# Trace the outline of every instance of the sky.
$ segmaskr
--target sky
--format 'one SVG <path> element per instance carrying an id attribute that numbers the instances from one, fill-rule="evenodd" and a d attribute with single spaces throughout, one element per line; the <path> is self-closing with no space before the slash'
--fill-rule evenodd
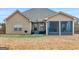
<path id="1" fill-rule="evenodd" d="M 5 18 L 6 18 L 10 15 L 17 10 L 20 10 L 18 11 L 23 12 L 32 8 L 0 8 L 0 23 L 3 23 Z M 50 9 L 57 12 L 61 11 L 71 15 L 74 16 L 78 17 L 79 19 L 79 8 L 48 8 Z"/>

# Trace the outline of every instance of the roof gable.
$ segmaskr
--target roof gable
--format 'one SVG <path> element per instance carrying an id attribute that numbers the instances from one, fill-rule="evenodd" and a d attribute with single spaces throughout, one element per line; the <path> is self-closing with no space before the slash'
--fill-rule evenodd
<path id="1" fill-rule="evenodd" d="M 5 19 L 8 20 L 9 19 L 17 13 L 18 13 L 25 18 L 29 20 L 26 16 L 25 16 L 19 11 L 17 10 L 8 17 Z"/>
<path id="2" fill-rule="evenodd" d="M 76 17 L 75 17 L 66 13 L 62 12 L 59 12 L 53 15 L 48 17 L 48 19 L 49 19 L 59 14 L 61 14 L 68 17 L 73 19 L 74 20 L 78 18 Z"/>

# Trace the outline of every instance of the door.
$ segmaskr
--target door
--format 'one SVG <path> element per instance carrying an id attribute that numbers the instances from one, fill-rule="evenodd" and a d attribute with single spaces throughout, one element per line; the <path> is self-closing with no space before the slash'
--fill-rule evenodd
<path id="1" fill-rule="evenodd" d="M 38 23 L 34 23 L 33 26 L 33 28 L 34 34 L 38 34 Z"/>

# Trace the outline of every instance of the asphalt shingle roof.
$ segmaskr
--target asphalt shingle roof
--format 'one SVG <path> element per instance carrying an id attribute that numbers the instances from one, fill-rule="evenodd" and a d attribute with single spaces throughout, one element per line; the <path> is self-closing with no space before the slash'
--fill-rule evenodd
<path id="1" fill-rule="evenodd" d="M 42 21 L 49 16 L 50 16 L 56 13 L 56 12 L 51 10 L 47 8 L 33 8 L 27 11 L 24 11 L 22 14 L 27 17 L 30 21 L 35 22 L 41 22 Z"/>

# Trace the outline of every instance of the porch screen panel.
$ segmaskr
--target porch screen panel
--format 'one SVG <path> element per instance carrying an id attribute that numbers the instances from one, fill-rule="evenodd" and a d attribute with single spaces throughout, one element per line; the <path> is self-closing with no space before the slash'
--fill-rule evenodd
<path id="1" fill-rule="evenodd" d="M 52 21 L 48 22 L 48 33 L 51 34 L 58 34 L 59 32 L 59 22 L 57 21 Z"/>
<path id="2" fill-rule="evenodd" d="M 62 21 L 61 24 L 61 34 L 72 34 L 72 29 L 73 31 L 72 26 L 72 21 Z"/>

